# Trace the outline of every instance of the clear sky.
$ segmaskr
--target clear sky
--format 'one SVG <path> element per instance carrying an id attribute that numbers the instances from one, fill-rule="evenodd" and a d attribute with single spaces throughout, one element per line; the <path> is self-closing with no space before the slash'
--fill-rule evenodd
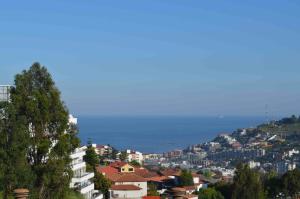
<path id="1" fill-rule="evenodd" d="M 72 113 L 76 115 L 239 115 L 264 115 L 266 103 L 270 114 L 274 116 L 300 113 L 300 0 L 218 0 L 214 1 L 188 0 L 128 0 L 110 1 L 94 0 L 4 1 L 0 1 L 0 84 L 13 84 L 13 75 L 30 66 L 35 60 L 47 66 L 62 93 L 63 98 Z"/>

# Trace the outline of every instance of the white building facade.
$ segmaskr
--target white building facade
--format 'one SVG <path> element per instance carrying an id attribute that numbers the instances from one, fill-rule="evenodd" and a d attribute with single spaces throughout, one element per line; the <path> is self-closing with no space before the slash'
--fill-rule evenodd
<path id="1" fill-rule="evenodd" d="M 96 190 L 94 190 L 94 185 L 93 181 L 94 173 L 92 172 L 86 172 L 86 164 L 84 161 L 83 157 L 85 156 L 87 147 L 83 146 L 84 147 L 77 148 L 70 156 L 71 160 L 71 165 L 70 165 L 73 172 L 73 178 L 71 179 L 70 188 L 71 188 L 79 192 L 83 195 L 85 199 L 102 199 L 104 195 L 100 193 Z M 69 117 L 69 123 L 76 124 L 77 124 L 77 118 L 74 118 L 71 114 Z"/>

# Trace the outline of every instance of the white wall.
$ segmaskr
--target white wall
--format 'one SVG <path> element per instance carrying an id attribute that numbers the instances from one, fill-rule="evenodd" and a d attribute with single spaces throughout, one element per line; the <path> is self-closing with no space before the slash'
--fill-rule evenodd
<path id="1" fill-rule="evenodd" d="M 123 185 L 121 184 L 125 185 L 123 184 L 128 185 L 134 185 L 139 187 L 142 188 L 140 191 L 142 194 L 142 196 L 146 196 L 147 194 L 147 182 L 117 182 L 116 185 Z"/>

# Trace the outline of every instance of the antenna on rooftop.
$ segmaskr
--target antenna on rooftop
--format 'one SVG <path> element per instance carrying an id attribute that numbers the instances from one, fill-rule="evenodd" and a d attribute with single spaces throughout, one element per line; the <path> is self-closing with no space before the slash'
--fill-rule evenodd
<path id="1" fill-rule="evenodd" d="M 269 115 L 268 104 L 266 104 L 265 107 L 265 117 L 266 123 L 269 123 Z"/>

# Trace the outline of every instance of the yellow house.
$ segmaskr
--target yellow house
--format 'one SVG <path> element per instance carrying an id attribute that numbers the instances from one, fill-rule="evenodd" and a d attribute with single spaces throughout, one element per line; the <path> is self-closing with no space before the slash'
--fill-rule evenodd
<path id="1" fill-rule="evenodd" d="M 120 172 L 123 173 L 130 173 L 136 171 L 134 170 L 135 168 L 134 167 L 128 164 L 126 164 L 120 167 Z"/>

